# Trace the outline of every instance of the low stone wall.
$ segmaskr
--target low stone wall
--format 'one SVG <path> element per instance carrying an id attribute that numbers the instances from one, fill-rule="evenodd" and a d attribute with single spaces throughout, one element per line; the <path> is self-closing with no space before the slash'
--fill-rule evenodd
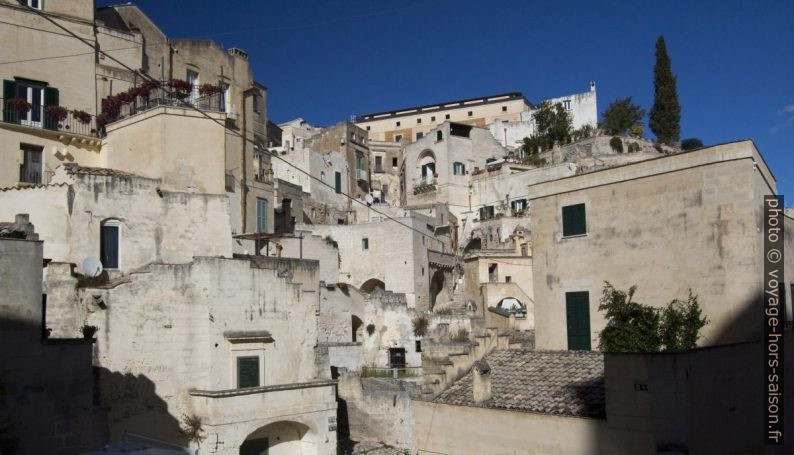
<path id="1" fill-rule="evenodd" d="M 413 451 L 415 447 L 412 402 L 410 398 L 411 388 L 418 387 L 404 381 L 395 381 L 377 378 L 360 378 L 354 374 L 343 372 L 338 382 L 340 432 L 344 431 L 342 425 L 346 423 L 352 440 L 378 442 Z"/>

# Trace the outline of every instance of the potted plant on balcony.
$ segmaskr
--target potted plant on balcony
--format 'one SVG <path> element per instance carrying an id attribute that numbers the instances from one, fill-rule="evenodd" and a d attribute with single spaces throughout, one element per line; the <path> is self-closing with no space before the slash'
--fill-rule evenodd
<path id="1" fill-rule="evenodd" d="M 178 79 L 172 79 L 168 84 L 171 89 L 171 93 L 173 97 L 182 100 L 186 99 L 192 91 L 193 87 L 191 83 L 187 81 Z"/>
<path id="2" fill-rule="evenodd" d="M 204 96 L 208 96 L 216 94 L 221 92 L 221 88 L 220 86 L 208 83 L 205 83 L 200 86 L 198 90 L 199 95 Z"/>
<path id="3" fill-rule="evenodd" d="M 55 105 L 50 105 L 45 108 L 46 115 L 50 118 L 55 121 L 60 122 L 64 121 L 67 117 L 68 113 L 67 109 L 61 106 Z"/>
<path id="4" fill-rule="evenodd" d="M 7 106 L 15 110 L 19 113 L 27 113 L 33 106 L 25 100 L 21 98 L 16 97 L 8 100 L 7 102 Z"/>
<path id="5" fill-rule="evenodd" d="M 79 110 L 74 110 L 70 113 L 72 113 L 73 118 L 77 120 L 80 123 L 84 125 L 90 124 L 91 120 L 91 114 L 85 111 Z"/>

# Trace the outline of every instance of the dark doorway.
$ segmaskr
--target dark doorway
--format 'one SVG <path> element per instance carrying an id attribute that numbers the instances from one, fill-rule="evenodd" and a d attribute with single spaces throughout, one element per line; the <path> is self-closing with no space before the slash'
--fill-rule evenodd
<path id="1" fill-rule="evenodd" d="M 267 438 L 261 438 L 257 439 L 252 439 L 244 441 L 239 450 L 239 455 L 268 455 L 269 442 Z"/>
<path id="2" fill-rule="evenodd" d="M 406 352 L 404 348 L 389 348 L 389 364 L 390 368 L 406 368 Z"/>
<path id="3" fill-rule="evenodd" d="M 363 322 L 360 318 L 355 315 L 351 315 L 352 342 L 357 342 L 358 335 L 357 333 L 360 329 L 363 324 Z"/>
<path id="4" fill-rule="evenodd" d="M 566 314 L 567 328 L 568 350 L 591 350 L 591 339 L 589 313 L 589 292 L 570 292 L 566 293 Z"/>

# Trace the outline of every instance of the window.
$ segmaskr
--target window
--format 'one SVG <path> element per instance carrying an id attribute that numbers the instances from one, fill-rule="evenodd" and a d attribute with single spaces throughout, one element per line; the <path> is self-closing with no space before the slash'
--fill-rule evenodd
<path id="1" fill-rule="evenodd" d="M 366 128 L 367 131 L 370 131 L 371 129 L 370 125 L 369 127 L 368 125 Z"/>
<path id="2" fill-rule="evenodd" d="M 510 283 L 511 281 L 511 276 L 505 276 L 505 283 Z"/>
<path id="3" fill-rule="evenodd" d="M 501 110 L 503 111 L 501 112 L 507 112 L 507 106 L 502 106 Z"/>
<path id="4" fill-rule="evenodd" d="M 356 168 L 358 171 L 362 171 L 365 169 L 364 162 L 364 157 L 362 153 L 356 153 Z"/>
<path id="5" fill-rule="evenodd" d="M 416 135 L 416 139 L 418 140 L 422 138 L 423 138 L 424 134 L 423 132 L 417 132 Z"/>
<path id="6" fill-rule="evenodd" d="M 396 136 L 395 134 L 395 142 L 399 143 L 400 142 L 402 141 L 403 136 L 401 134 L 397 134 Z"/>
<path id="7" fill-rule="evenodd" d="M 237 357 L 237 389 L 256 387 L 260 387 L 260 377 L 259 356 L 247 356 L 245 357 Z"/>
<path id="8" fill-rule="evenodd" d="M 445 117 L 445 119 L 449 120 L 450 118 L 450 114 L 446 114 Z"/>
<path id="9" fill-rule="evenodd" d="M 566 300 L 566 320 L 567 330 L 568 350 L 591 350 L 591 339 L 589 313 L 589 293 L 585 291 L 583 292 L 568 292 L 565 294 Z"/>
<path id="10" fill-rule="evenodd" d="M 51 129 L 57 129 L 59 123 L 57 119 L 49 118 L 44 109 L 47 106 L 59 104 L 58 90 L 47 86 L 46 82 L 31 81 L 25 79 L 17 78 L 13 80 L 3 80 L 3 98 L 6 102 L 14 98 L 20 98 L 30 104 L 30 109 L 24 111 L 16 109 L 6 105 L 3 114 L 3 120 L 9 123 L 16 123 L 36 127 L 43 127 Z"/>
<path id="11" fill-rule="evenodd" d="M 472 117 L 473 115 L 473 111 L 468 111 L 468 114 L 467 112 L 468 117 Z"/>
<path id="12" fill-rule="evenodd" d="M 199 75 L 197 72 L 190 70 L 186 70 L 186 81 L 192 85 L 192 89 L 190 97 L 190 100 L 193 101 L 197 99 L 199 95 L 198 96 Z"/>
<path id="13" fill-rule="evenodd" d="M 42 6 L 43 0 L 25 0 L 25 4 L 30 7 L 32 8 L 41 10 Z"/>
<path id="14" fill-rule="evenodd" d="M 415 352 L 422 352 L 421 341 L 422 340 L 415 340 Z"/>
<path id="15" fill-rule="evenodd" d="M 443 132 L 441 131 L 437 131 L 436 137 L 436 141 L 442 141 L 443 139 Z"/>
<path id="16" fill-rule="evenodd" d="M 562 102 L 565 110 L 571 110 L 571 102 L 570 100 L 566 100 Z"/>
<path id="17" fill-rule="evenodd" d="M 485 220 L 490 219 L 494 217 L 494 206 L 484 206 L 479 209 L 480 215 L 480 220 Z"/>
<path id="18" fill-rule="evenodd" d="M 398 159 L 397 157 L 393 157 L 392 160 L 392 167 L 398 167 Z"/>
<path id="19" fill-rule="evenodd" d="M 262 233 L 267 232 L 268 227 L 267 216 L 268 207 L 268 203 L 267 199 L 257 198 L 257 232 Z"/>
<path id="20" fill-rule="evenodd" d="M 120 221 L 115 219 L 110 219 L 102 222 L 100 229 L 100 259 L 104 268 L 109 269 L 118 269 L 120 265 Z"/>
<path id="21" fill-rule="evenodd" d="M 350 138 L 351 140 L 355 140 L 356 138 L 355 132 L 351 132 L 350 134 Z"/>
<path id="22" fill-rule="evenodd" d="M 43 183 L 42 178 L 42 162 L 43 148 L 38 146 L 29 145 L 25 144 L 21 144 L 22 163 L 20 165 L 20 171 L 19 182 L 37 184 Z"/>
<path id="23" fill-rule="evenodd" d="M 345 220 L 343 219 L 337 219 L 337 224 L 339 225 L 343 225 L 345 224 Z"/>
<path id="24" fill-rule="evenodd" d="M 383 162 L 383 157 L 381 156 L 375 156 L 375 172 L 379 173 L 383 172 L 383 165 L 382 160 Z"/>
<path id="25" fill-rule="evenodd" d="M 252 108 L 255 113 L 259 113 L 259 104 L 258 100 L 259 96 L 255 94 L 252 97 Z"/>
<path id="26" fill-rule="evenodd" d="M 431 116 L 431 122 L 435 122 L 436 118 L 435 116 Z"/>
<path id="27" fill-rule="evenodd" d="M 368 250 L 369 245 L 368 244 L 368 238 L 363 238 L 362 241 L 362 249 L 364 250 Z"/>
<path id="28" fill-rule="evenodd" d="M 464 164 L 459 162 L 455 162 L 453 165 L 453 169 L 454 175 L 465 175 L 465 166 Z"/>
<path id="29" fill-rule="evenodd" d="M 489 278 L 489 282 L 492 283 L 496 283 L 498 279 L 498 264 L 496 263 L 490 263 L 488 268 Z"/>
<path id="30" fill-rule="evenodd" d="M 326 172 L 322 171 L 320 173 L 320 179 L 323 183 L 325 180 L 325 173 Z"/>
<path id="31" fill-rule="evenodd" d="M 337 194 L 341 194 L 342 192 L 342 182 L 341 173 L 337 171 L 335 173 L 335 190 Z"/>
<path id="32" fill-rule="evenodd" d="M 528 246 L 526 243 L 521 245 L 521 256 L 525 256 L 524 257 L 528 256 Z"/>
<path id="33" fill-rule="evenodd" d="M 389 364 L 390 368 L 406 368 L 405 348 L 389 348 Z"/>
<path id="34" fill-rule="evenodd" d="M 399 121 L 396 122 L 396 127 L 400 127 L 401 126 L 401 122 Z"/>
<path id="35" fill-rule="evenodd" d="M 422 123 L 422 119 L 421 118 L 417 118 L 417 124 L 421 124 Z"/>
<path id="36" fill-rule="evenodd" d="M 585 203 L 562 207 L 563 237 L 566 237 L 580 235 L 584 235 L 587 233 L 586 224 Z"/>
<path id="37" fill-rule="evenodd" d="M 527 207 L 527 199 L 520 199 L 518 200 L 511 201 L 511 208 L 513 216 L 517 216 L 523 214 Z"/>
<path id="38" fill-rule="evenodd" d="M 423 267 L 422 266 L 421 271 L 422 276 L 426 275 L 425 274 L 425 268 Z"/>

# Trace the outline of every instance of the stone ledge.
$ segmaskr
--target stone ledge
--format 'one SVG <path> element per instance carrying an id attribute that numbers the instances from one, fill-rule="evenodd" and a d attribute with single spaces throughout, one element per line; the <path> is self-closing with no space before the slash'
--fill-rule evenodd
<path id="1" fill-rule="evenodd" d="M 216 390 L 218 391 L 192 389 L 188 391 L 191 396 L 197 396 L 213 398 L 220 398 L 237 396 L 264 393 L 279 391 L 331 386 L 335 386 L 338 382 L 337 380 L 319 380 L 310 382 L 283 384 L 239 389 Z"/>

